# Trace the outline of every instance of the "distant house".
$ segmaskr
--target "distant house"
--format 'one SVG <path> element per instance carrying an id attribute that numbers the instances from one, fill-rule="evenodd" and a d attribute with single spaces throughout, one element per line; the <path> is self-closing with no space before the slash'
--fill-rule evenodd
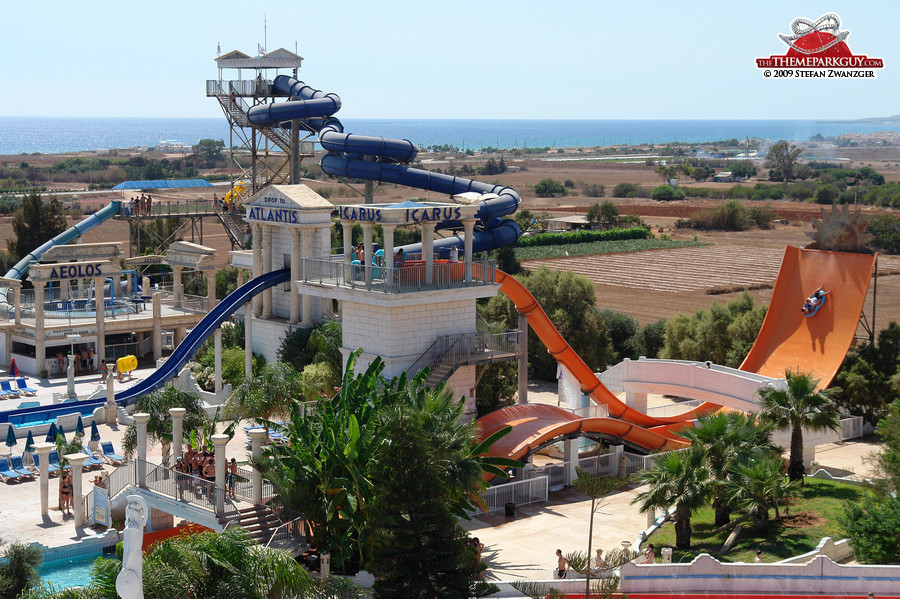
<path id="1" fill-rule="evenodd" d="M 713 176 L 713 180 L 716 182 L 734 182 L 734 178 L 731 171 L 722 171 Z"/>
<path id="2" fill-rule="evenodd" d="M 548 219 L 548 231 L 568 231 L 586 229 L 590 228 L 586 215 L 573 215 L 569 216 Z"/>

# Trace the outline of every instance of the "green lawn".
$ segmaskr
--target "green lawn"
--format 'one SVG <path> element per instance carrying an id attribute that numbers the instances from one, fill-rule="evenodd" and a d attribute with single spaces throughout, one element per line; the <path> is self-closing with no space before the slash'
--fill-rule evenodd
<path id="1" fill-rule="evenodd" d="M 685 551 L 673 550 L 673 562 L 687 562 L 700 553 L 707 553 L 722 561 L 733 562 L 753 562 L 757 548 L 763 551 L 762 561 L 767 562 L 777 561 L 813 550 L 823 537 L 831 537 L 836 541 L 845 537 L 837 522 L 837 515 L 843 511 L 843 504 L 847 501 L 858 502 L 867 492 L 864 488 L 844 483 L 814 479 L 807 479 L 801 495 L 790 508 L 787 516 L 782 512 L 783 522 L 774 521 L 774 511 L 770 511 L 771 521 L 767 532 L 761 535 L 753 531 L 750 522 L 744 527 L 731 551 L 726 554 L 718 554 L 729 533 L 712 534 L 714 515 L 712 508 L 706 508 L 694 514 L 691 521 L 693 530 L 691 550 Z M 674 524 L 670 520 L 649 541 L 655 544 L 657 557 L 663 546 L 675 547 Z"/>
<path id="2" fill-rule="evenodd" d="M 685 240 L 681 241 L 661 239 L 639 239 L 608 241 L 599 241 L 575 244 L 514 248 L 516 259 L 521 261 L 572 256 L 583 256 L 610 253 L 629 252 L 656 249 L 667 249 L 705 245 L 698 242 Z"/>

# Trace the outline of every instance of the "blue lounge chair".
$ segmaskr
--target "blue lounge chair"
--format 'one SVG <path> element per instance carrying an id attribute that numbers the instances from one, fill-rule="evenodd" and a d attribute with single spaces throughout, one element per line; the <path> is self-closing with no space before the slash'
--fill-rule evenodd
<path id="1" fill-rule="evenodd" d="M 82 446 L 82 452 L 88 456 L 84 463 L 90 468 L 98 467 L 102 467 L 105 462 L 97 458 L 91 450 L 83 445 Z"/>
<path id="2" fill-rule="evenodd" d="M 50 452 L 48 462 L 51 466 L 55 466 L 58 470 L 60 468 L 60 464 L 59 460 L 58 451 L 55 450 Z"/>
<path id="3" fill-rule="evenodd" d="M 36 401 L 24 401 L 19 404 L 18 408 L 21 409 L 41 406 L 40 402 Z"/>
<path id="4" fill-rule="evenodd" d="M 24 378 L 20 378 L 16 380 L 18 389 L 27 395 L 34 395 L 37 393 L 37 389 L 32 388 L 28 386 Z"/>
<path id="5" fill-rule="evenodd" d="M 48 473 L 51 475 L 59 472 L 59 468 L 48 460 Z M 40 458 L 39 453 L 35 452 L 33 457 L 34 457 L 35 466 L 39 469 L 40 467 Z"/>
<path id="6" fill-rule="evenodd" d="M 103 454 L 108 460 L 113 461 L 117 461 L 121 462 L 125 461 L 125 457 L 120 455 L 116 453 L 111 442 L 101 442 L 101 446 Z"/>
<path id="7" fill-rule="evenodd" d="M 19 391 L 12 388 L 9 381 L 0 381 L 0 388 L 7 396 L 12 397 L 19 397 Z"/>
<path id="8" fill-rule="evenodd" d="M 21 456 L 10 456 L 9 461 L 12 470 L 18 473 L 24 477 L 34 477 L 34 472 L 24 467 Z"/>
<path id="9" fill-rule="evenodd" d="M 10 468 L 8 460 L 4 457 L 5 458 L 0 458 L 0 477 L 2 477 L 5 482 L 9 483 L 10 480 L 20 480 L 24 476 L 14 471 Z"/>

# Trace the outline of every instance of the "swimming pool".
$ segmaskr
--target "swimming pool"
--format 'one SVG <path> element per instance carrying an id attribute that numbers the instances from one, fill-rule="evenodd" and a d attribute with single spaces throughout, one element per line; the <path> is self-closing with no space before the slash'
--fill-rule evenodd
<path id="1" fill-rule="evenodd" d="M 68 588 L 79 586 L 87 586 L 91 583 L 90 576 L 91 566 L 97 558 L 103 557 L 100 553 L 54 560 L 44 562 L 40 569 L 40 576 L 43 583 L 52 583 L 55 587 Z"/>

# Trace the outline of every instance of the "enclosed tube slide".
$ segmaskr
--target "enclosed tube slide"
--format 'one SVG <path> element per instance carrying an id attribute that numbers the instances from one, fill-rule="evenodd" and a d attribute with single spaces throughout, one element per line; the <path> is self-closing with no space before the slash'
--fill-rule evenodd
<path id="1" fill-rule="evenodd" d="M 165 382 L 174 377 L 205 340 L 214 333 L 225 320 L 236 312 L 239 307 L 258 294 L 267 289 L 290 280 L 290 268 L 270 272 L 249 281 L 230 294 L 212 309 L 190 332 L 161 366 L 145 379 L 115 395 L 115 399 L 118 404 L 126 406 L 132 404 L 140 397 L 162 386 Z"/>
<path id="2" fill-rule="evenodd" d="M 292 77 L 281 75 L 275 78 L 274 87 L 277 92 L 290 96 L 291 101 L 253 106 L 248 112 L 248 118 L 253 125 L 289 127 L 289 120 L 300 119 L 307 129 L 317 132 L 322 147 L 329 151 L 321 160 L 322 170 L 330 175 L 393 183 L 449 195 L 471 192 L 494 195 L 480 203 L 477 215 L 481 225 L 479 233 L 491 233 L 488 235 L 474 235 L 473 240 L 479 247 L 473 251 L 485 251 L 513 243 L 522 233 L 517 224 L 499 218 L 515 212 L 522 199 L 509 187 L 494 185 L 409 167 L 398 164 L 412 161 L 418 153 L 411 141 L 347 134 L 339 120 L 332 116 L 341 109 L 341 101 L 338 95 L 317 90 Z M 435 241 L 435 249 L 448 248 L 452 245 L 464 246 L 459 235 Z M 460 221 L 444 221 L 436 225 L 437 229 L 463 229 Z M 415 251 L 419 249 L 418 244 L 404 247 L 404 251 Z M 368 162 L 367 157 L 376 158 Z"/>
<path id="3" fill-rule="evenodd" d="M 67 244 L 120 212 L 121 208 L 121 201 L 113 200 L 109 204 L 93 214 L 88 216 L 68 229 L 46 242 L 28 254 L 19 261 L 5 274 L 5 278 L 21 279 L 33 263 L 39 261 L 45 252 L 54 246 Z M 9 312 L 12 308 L 9 304 L 7 294 L 9 288 L 1 288 L 0 293 L 0 311 Z"/>

